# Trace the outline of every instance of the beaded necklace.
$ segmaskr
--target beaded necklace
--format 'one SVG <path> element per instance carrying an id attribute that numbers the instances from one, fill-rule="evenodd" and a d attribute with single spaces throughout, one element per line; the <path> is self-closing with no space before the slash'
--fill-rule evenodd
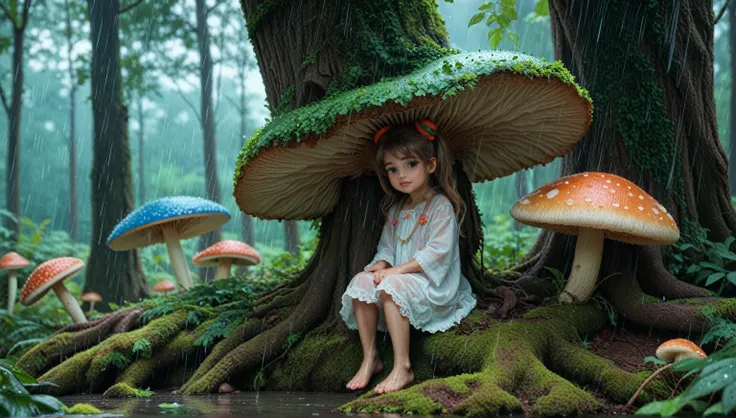
<path id="1" fill-rule="evenodd" d="M 396 229 L 396 235 L 398 240 L 403 244 L 407 244 L 417 229 L 418 225 L 426 223 L 425 215 L 430 205 L 431 197 L 425 200 L 425 207 L 424 207 L 421 215 L 417 219 L 408 237 L 402 239 L 400 235 Z M 403 206 L 403 199 L 402 202 L 399 207 Z M 423 223 L 422 221 L 423 217 L 425 219 Z M 394 222 L 398 223 L 396 220 Z"/>

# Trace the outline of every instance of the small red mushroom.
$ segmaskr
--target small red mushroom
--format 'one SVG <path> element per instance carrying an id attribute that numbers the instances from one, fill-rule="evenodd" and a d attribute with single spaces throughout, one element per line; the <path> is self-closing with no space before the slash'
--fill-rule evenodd
<path id="1" fill-rule="evenodd" d="M 62 257 L 47 261 L 39 265 L 32 273 L 27 280 L 21 292 L 21 303 L 26 306 L 33 304 L 40 299 L 52 288 L 65 309 L 70 315 L 75 323 L 82 323 L 86 322 L 86 318 L 77 301 L 63 284 L 64 280 L 73 276 L 83 269 L 85 264 L 82 260 L 71 257 Z"/>
<path id="2" fill-rule="evenodd" d="M 241 265 L 254 265 L 260 263 L 261 259 L 259 253 L 252 247 L 242 242 L 234 240 L 224 240 L 215 244 L 195 255 L 192 260 L 196 266 L 205 267 L 218 266 L 215 275 L 214 280 L 227 279 L 230 275 L 230 271 L 232 264 Z"/>
<path id="3" fill-rule="evenodd" d="M 30 265 L 29 261 L 16 252 L 11 252 L 4 255 L 0 260 L 0 270 L 8 270 L 8 293 L 7 310 L 9 314 L 13 313 L 17 288 L 17 279 L 15 275 L 15 270 L 21 269 Z"/>
<path id="4" fill-rule="evenodd" d="M 167 296 L 168 292 L 170 292 L 176 290 L 176 286 L 172 281 L 168 280 L 162 280 L 154 285 L 152 289 L 155 292 L 164 293 L 164 296 Z"/>

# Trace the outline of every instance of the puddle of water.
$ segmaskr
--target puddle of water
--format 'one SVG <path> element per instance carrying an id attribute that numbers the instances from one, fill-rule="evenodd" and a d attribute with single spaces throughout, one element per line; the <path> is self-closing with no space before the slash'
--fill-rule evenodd
<path id="1" fill-rule="evenodd" d="M 363 417 L 400 417 L 396 414 L 344 414 L 336 410 L 337 407 L 356 398 L 355 394 L 345 393 L 284 392 L 263 391 L 189 396 L 164 393 L 158 393 L 146 398 L 124 399 L 114 399 L 104 398 L 101 394 L 66 396 L 58 398 L 67 406 L 71 406 L 77 403 L 88 403 L 102 410 L 106 416 L 117 415 L 133 418 L 168 415 L 175 416 L 195 416 L 212 418 L 219 417 L 244 417 L 257 416 L 266 418 L 273 417 L 327 417 L 331 418 L 348 416 Z M 159 406 L 166 403 L 172 406 Z"/>

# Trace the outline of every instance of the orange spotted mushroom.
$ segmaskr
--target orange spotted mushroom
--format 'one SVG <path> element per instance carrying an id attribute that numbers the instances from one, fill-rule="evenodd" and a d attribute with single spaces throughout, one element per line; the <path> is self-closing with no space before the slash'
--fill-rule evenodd
<path id="1" fill-rule="evenodd" d="M 512 207 L 511 216 L 519 222 L 565 234 L 576 235 L 577 239 L 572 269 L 565 288 L 559 298 L 562 303 L 582 303 L 589 299 L 595 288 L 598 276 L 605 238 L 637 245 L 669 245 L 679 240 L 679 229 L 670 213 L 658 202 L 635 184 L 624 178 L 609 173 L 585 172 L 565 177 L 541 187 L 523 198 Z"/>
<path id="2" fill-rule="evenodd" d="M 168 280 L 162 280 L 154 285 L 152 288 L 153 291 L 159 293 L 164 293 L 164 296 L 167 296 L 168 292 L 170 292 L 176 290 L 176 286 L 172 281 Z"/>
<path id="3" fill-rule="evenodd" d="M 8 291 L 7 310 L 9 314 L 13 313 L 15 303 L 15 299 L 17 291 L 17 279 L 15 275 L 15 270 L 21 269 L 30 265 L 30 262 L 16 252 L 9 252 L 0 259 L 0 270 L 7 270 L 8 274 Z"/>
<path id="4" fill-rule="evenodd" d="M 214 280 L 227 279 L 230 275 L 230 271 L 232 264 L 241 265 L 245 266 L 258 264 L 261 260 L 260 254 L 252 247 L 242 242 L 234 240 L 223 240 L 198 253 L 194 256 L 192 261 L 196 266 L 205 267 L 218 266 L 215 275 Z"/>
<path id="5" fill-rule="evenodd" d="M 82 323 L 86 322 L 86 318 L 77 301 L 66 288 L 63 283 L 64 280 L 73 276 L 82 270 L 85 265 L 83 261 L 79 259 L 71 257 L 62 257 L 47 261 L 39 265 L 32 273 L 27 280 L 21 292 L 21 303 L 26 306 L 33 304 L 40 299 L 52 288 L 58 298 L 75 323 Z"/>

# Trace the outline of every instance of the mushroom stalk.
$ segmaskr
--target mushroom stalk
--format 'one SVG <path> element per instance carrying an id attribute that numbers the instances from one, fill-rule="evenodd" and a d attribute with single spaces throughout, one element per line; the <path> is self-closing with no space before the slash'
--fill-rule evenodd
<path id="1" fill-rule="evenodd" d="M 233 260 L 225 258 L 220 259 L 215 273 L 214 280 L 226 279 L 230 277 L 230 273 Z"/>
<path id="2" fill-rule="evenodd" d="M 172 227 L 164 227 L 163 232 L 164 240 L 167 246 L 171 266 L 178 283 L 184 291 L 189 290 L 193 285 L 190 271 L 187 265 L 179 239 L 178 232 Z"/>
<path id="3" fill-rule="evenodd" d="M 94 309 L 94 307 L 95 301 L 91 301 L 90 304 L 90 306 L 88 314 L 91 315 Z"/>
<path id="4" fill-rule="evenodd" d="M 79 304 L 69 291 L 66 288 L 63 283 L 60 281 L 53 285 L 52 287 L 57 297 L 61 302 L 65 309 L 71 316 L 75 323 L 85 323 L 87 320 Z"/>
<path id="5" fill-rule="evenodd" d="M 8 270 L 8 293 L 7 310 L 9 314 L 12 314 L 14 309 L 16 293 L 17 291 L 17 279 L 15 276 L 15 271 L 11 270 Z"/>
<path id="6" fill-rule="evenodd" d="M 559 297 L 560 302 L 565 303 L 582 303 L 588 300 L 593 293 L 596 285 L 602 256 L 604 240 L 604 231 L 602 230 L 587 228 L 580 228 L 578 234 L 574 256 L 572 270 L 563 291 Z"/>

